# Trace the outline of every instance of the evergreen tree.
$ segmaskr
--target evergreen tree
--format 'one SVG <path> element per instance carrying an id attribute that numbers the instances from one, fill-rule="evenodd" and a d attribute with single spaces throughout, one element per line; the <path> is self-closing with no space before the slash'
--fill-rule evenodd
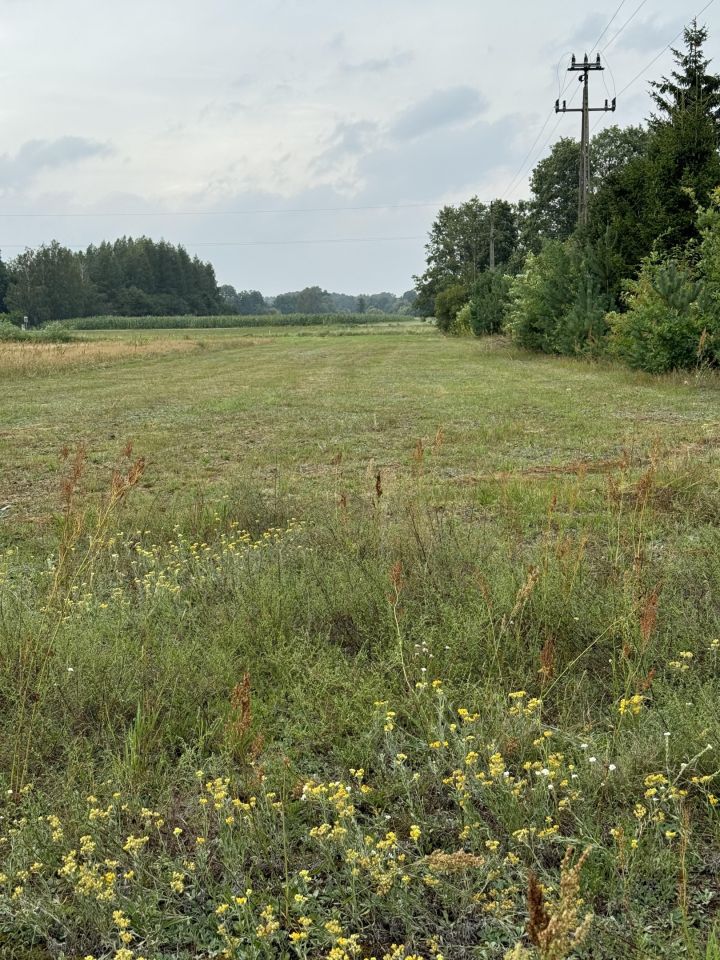
<path id="1" fill-rule="evenodd" d="M 670 78 L 664 78 L 660 81 L 651 83 L 653 100 L 661 115 L 661 119 L 671 119 L 677 111 L 694 112 L 712 119 L 716 127 L 716 132 L 720 135 L 720 76 L 709 72 L 710 60 L 704 56 L 703 47 L 708 37 L 707 27 L 699 27 L 695 19 L 690 27 L 684 29 L 685 50 L 672 49 L 678 69 L 672 71 Z"/>

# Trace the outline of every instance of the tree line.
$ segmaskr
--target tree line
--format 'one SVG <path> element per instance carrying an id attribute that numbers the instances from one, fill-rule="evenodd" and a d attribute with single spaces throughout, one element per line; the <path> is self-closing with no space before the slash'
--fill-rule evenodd
<path id="1" fill-rule="evenodd" d="M 274 313 L 286 315 L 353 314 L 379 314 L 412 315 L 417 296 L 414 290 L 410 290 L 399 296 L 389 292 L 354 295 L 329 292 L 318 286 L 310 286 L 298 291 L 292 291 L 265 298 L 258 290 L 236 291 L 232 285 L 222 285 L 219 291 L 227 310 L 243 315 L 259 315 Z"/>
<path id="2" fill-rule="evenodd" d="M 124 238 L 89 246 L 85 251 L 73 251 L 55 241 L 35 249 L 28 249 L 0 269 L 0 308 L 14 316 L 27 316 L 33 325 L 62 319 L 100 314 L 139 315 L 212 314 L 220 312 L 223 306 L 212 265 L 190 256 L 183 247 L 146 238 Z"/>
<path id="3" fill-rule="evenodd" d="M 91 245 L 85 251 L 73 251 L 55 241 L 24 252 L 8 263 L 0 262 L 0 312 L 17 323 L 27 316 L 31 325 L 41 325 L 50 321 L 97 316 L 211 316 L 224 314 L 254 316 L 269 314 L 386 314 L 411 315 L 416 296 L 413 289 L 399 297 L 389 292 L 354 296 L 329 292 L 315 286 L 266 298 L 257 290 L 237 290 L 231 285 L 218 285 L 212 264 L 190 256 L 183 247 L 145 237 L 124 237 L 114 241 Z"/>
<path id="4" fill-rule="evenodd" d="M 720 366 L 720 76 L 712 72 L 704 50 L 708 30 L 695 22 L 684 31 L 684 48 L 673 51 L 675 66 L 671 75 L 651 84 L 651 111 L 643 126 L 605 129 L 591 140 L 592 192 L 587 227 L 578 227 L 579 143 L 567 137 L 559 140 L 531 174 L 529 199 L 513 205 L 500 199 L 488 205 L 475 198 L 439 211 L 428 238 L 426 270 L 416 279 L 417 311 L 437 318 L 438 327 L 450 333 L 479 335 L 504 331 L 522 346 L 549 353 L 611 355 L 638 369 L 658 372 L 704 364 Z M 489 269 L 490 227 L 494 231 L 496 270 Z"/>

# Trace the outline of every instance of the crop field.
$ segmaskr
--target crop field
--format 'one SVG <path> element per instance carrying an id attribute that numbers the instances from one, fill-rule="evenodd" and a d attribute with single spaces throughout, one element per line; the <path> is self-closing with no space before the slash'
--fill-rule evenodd
<path id="1" fill-rule="evenodd" d="M 9 960 L 189 960 L 200 957 L 413 960 L 678 958 L 717 960 L 720 850 L 720 379 L 706 372 L 657 378 L 614 367 L 526 354 L 499 338 L 445 338 L 426 322 L 396 324 L 76 332 L 71 344 L 0 343 L 0 956 Z"/>

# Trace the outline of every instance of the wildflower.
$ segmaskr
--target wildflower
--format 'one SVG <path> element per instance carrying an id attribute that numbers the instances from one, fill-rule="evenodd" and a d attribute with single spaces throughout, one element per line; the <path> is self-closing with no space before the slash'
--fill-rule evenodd
<path id="1" fill-rule="evenodd" d="M 639 714 L 642 710 L 644 705 L 645 699 L 644 695 L 636 694 L 629 698 L 621 698 L 618 710 L 621 715 L 629 713 L 635 716 Z"/>
<path id="2" fill-rule="evenodd" d="M 149 842 L 149 836 L 140 837 L 136 837 L 132 834 L 127 837 L 125 844 L 123 846 L 123 850 L 127 852 L 136 852 Z"/>
<path id="3" fill-rule="evenodd" d="M 414 823 L 410 828 L 409 833 L 410 837 L 413 841 L 417 841 L 420 837 L 422 832 L 420 827 Z"/>

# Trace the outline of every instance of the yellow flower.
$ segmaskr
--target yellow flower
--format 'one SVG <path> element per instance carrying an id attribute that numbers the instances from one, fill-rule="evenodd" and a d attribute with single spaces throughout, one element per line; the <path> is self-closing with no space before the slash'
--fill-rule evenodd
<path id="1" fill-rule="evenodd" d="M 420 837 L 422 832 L 420 827 L 414 823 L 410 828 L 409 833 L 410 837 L 413 841 L 417 841 Z"/>
<path id="2" fill-rule="evenodd" d="M 132 834 L 127 837 L 125 844 L 123 846 L 123 850 L 127 852 L 135 852 L 141 849 L 149 840 L 149 836 L 140 837 L 136 837 Z"/>

